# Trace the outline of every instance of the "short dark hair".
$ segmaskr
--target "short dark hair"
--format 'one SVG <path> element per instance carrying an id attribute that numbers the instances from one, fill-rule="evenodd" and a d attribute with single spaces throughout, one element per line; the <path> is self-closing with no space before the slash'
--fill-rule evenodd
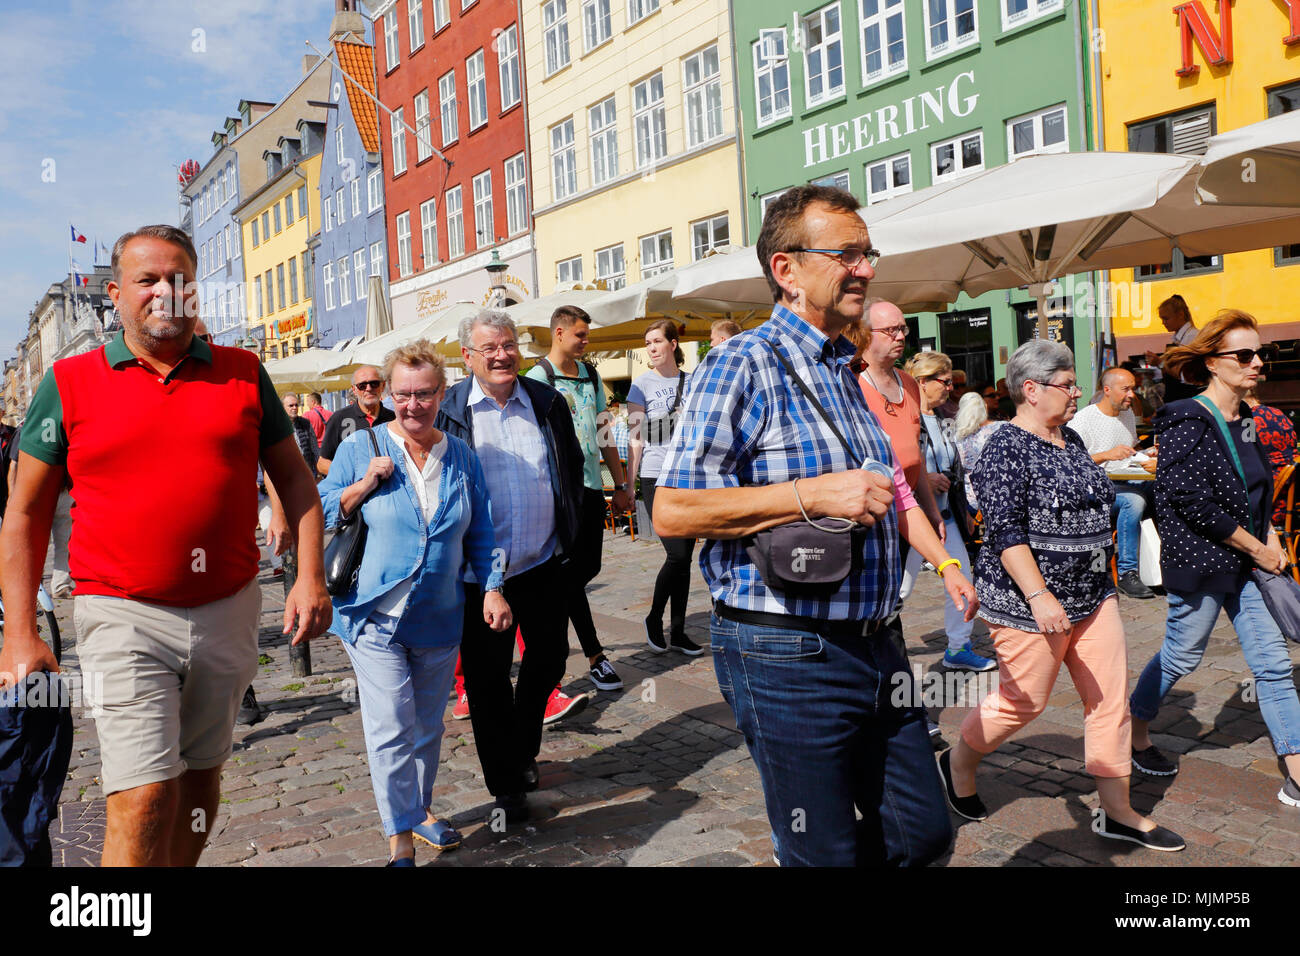
<path id="1" fill-rule="evenodd" d="M 852 193 L 834 187 L 813 185 L 792 187 L 768 205 L 757 244 L 757 253 L 775 302 L 780 302 L 783 293 L 772 272 L 771 259 L 774 254 L 805 246 L 808 240 L 804 224 L 804 213 L 812 203 L 821 203 L 836 211 L 853 213 L 861 208 L 861 203 Z"/>
<path id="2" fill-rule="evenodd" d="M 551 332 L 562 326 L 567 328 L 572 326 L 577 321 L 582 321 L 591 324 L 591 318 L 586 311 L 575 305 L 562 305 L 553 311 L 550 321 Z"/>
<path id="3" fill-rule="evenodd" d="M 182 230 L 174 226 L 163 224 L 155 224 L 142 227 L 119 237 L 113 247 L 111 255 L 111 267 L 113 282 L 120 282 L 120 259 L 129 243 L 138 238 L 154 238 L 170 242 L 182 247 L 197 271 L 197 254 L 190 236 Z"/>

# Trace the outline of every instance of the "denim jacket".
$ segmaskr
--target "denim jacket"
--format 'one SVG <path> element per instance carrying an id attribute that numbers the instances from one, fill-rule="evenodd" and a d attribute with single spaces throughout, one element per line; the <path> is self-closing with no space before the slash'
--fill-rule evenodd
<path id="1" fill-rule="evenodd" d="M 501 586 L 503 572 L 494 566 L 495 540 L 485 479 L 478 458 L 464 442 L 449 433 L 439 484 L 440 502 L 427 527 L 405 464 L 404 450 L 384 426 L 373 428 L 380 455 L 392 457 L 396 468 L 360 508 L 369 531 L 355 587 L 332 601 L 335 613 L 332 630 L 349 643 L 355 643 L 363 624 L 379 600 L 412 574 L 416 575 L 404 610 L 391 638 L 393 643 L 420 648 L 457 645 L 461 639 L 466 564 L 488 588 Z M 359 429 L 340 444 L 327 476 L 320 484 L 326 527 L 338 526 L 342 491 L 364 476 L 374 452 L 364 429 Z"/>

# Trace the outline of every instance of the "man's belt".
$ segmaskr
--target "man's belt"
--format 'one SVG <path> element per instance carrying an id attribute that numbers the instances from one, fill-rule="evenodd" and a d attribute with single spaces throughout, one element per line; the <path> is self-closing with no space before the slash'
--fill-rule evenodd
<path id="1" fill-rule="evenodd" d="M 721 618 L 756 626 L 804 631 L 838 637 L 850 637 L 871 636 L 880 630 L 882 622 L 878 620 L 828 620 L 796 615 L 780 614 L 737 609 L 716 600 L 712 603 L 714 612 Z"/>

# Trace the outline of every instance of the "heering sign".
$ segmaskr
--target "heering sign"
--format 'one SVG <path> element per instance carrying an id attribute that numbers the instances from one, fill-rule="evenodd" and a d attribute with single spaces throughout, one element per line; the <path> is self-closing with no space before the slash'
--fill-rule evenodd
<path id="1" fill-rule="evenodd" d="M 903 100 L 898 105 L 888 104 L 841 123 L 824 124 L 804 130 L 805 168 L 877 146 L 930 127 L 932 120 L 941 126 L 945 121 L 945 107 L 952 117 L 965 118 L 976 108 L 980 94 L 974 91 L 962 97 L 958 84 L 964 80 L 974 86 L 975 80 L 974 70 L 956 75 L 947 87 L 940 86 Z M 902 115 L 902 128 L 900 132 L 900 111 Z"/>

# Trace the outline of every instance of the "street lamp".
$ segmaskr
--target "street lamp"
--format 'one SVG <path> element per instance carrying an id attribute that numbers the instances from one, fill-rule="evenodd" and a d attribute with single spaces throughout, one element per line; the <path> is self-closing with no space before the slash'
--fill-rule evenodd
<path id="1" fill-rule="evenodd" d="M 490 288 L 489 305 L 496 306 L 504 303 L 506 291 L 503 281 L 504 274 L 510 266 L 500 258 L 499 250 L 493 249 L 489 263 L 484 267 L 489 277 Z"/>

